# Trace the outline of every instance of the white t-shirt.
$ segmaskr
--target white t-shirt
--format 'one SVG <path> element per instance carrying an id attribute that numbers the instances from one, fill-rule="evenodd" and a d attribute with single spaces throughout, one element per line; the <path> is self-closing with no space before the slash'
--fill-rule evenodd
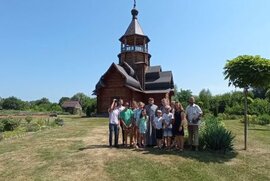
<path id="1" fill-rule="evenodd" d="M 171 113 L 166 114 L 168 113 L 164 113 L 162 117 L 165 123 L 165 127 L 170 128 L 172 128 L 172 124 L 173 114 Z"/>
<path id="2" fill-rule="evenodd" d="M 199 120 L 197 124 L 192 123 L 192 120 L 195 119 L 196 119 L 203 113 L 201 109 L 198 105 L 194 104 L 192 106 L 188 105 L 186 109 L 186 113 L 188 120 L 187 120 L 189 125 L 199 125 L 200 123 L 200 122 Z"/>
<path id="3" fill-rule="evenodd" d="M 120 112 L 124 110 L 125 108 L 125 107 L 121 105 L 121 106 L 117 108 L 120 110 Z"/>
<path id="4" fill-rule="evenodd" d="M 162 124 L 163 118 L 161 117 L 155 117 L 154 119 L 154 123 L 156 127 L 156 129 L 162 129 Z"/>
<path id="5" fill-rule="evenodd" d="M 120 109 L 119 108 L 115 108 L 114 110 L 109 113 L 109 120 L 110 124 L 119 124 L 119 119 Z"/>

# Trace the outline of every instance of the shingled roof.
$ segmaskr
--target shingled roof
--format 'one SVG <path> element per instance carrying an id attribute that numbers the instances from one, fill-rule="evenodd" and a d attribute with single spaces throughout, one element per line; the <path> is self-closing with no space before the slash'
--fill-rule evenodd
<path id="1" fill-rule="evenodd" d="M 79 102 L 80 101 L 66 101 L 62 104 L 62 108 L 81 108 L 81 106 Z"/>
<path id="2" fill-rule="evenodd" d="M 145 77 L 145 90 L 160 90 L 173 89 L 174 87 L 172 71 L 164 71 L 162 72 L 161 66 L 150 66 L 146 72 Z"/>
<path id="3" fill-rule="evenodd" d="M 128 64 L 124 63 L 123 66 L 114 63 L 113 62 L 107 71 L 106 71 L 100 79 L 98 83 L 96 84 L 96 88 L 93 92 L 94 96 L 98 90 L 99 89 L 106 86 L 104 82 L 104 78 L 107 74 L 112 68 L 116 68 L 117 71 L 122 74 L 125 79 L 125 83 L 126 87 L 130 88 L 137 91 L 142 91 L 141 85 L 139 81 L 138 80 L 134 78 L 135 74 L 134 71 Z M 125 68 L 123 67 L 124 65 L 125 67 Z M 126 68 L 127 70 L 124 69 Z"/>
<path id="4" fill-rule="evenodd" d="M 137 19 L 132 19 L 132 20 L 125 33 L 124 36 L 132 35 L 137 34 L 137 35 L 141 35 L 145 36 L 141 27 Z"/>
<path id="5" fill-rule="evenodd" d="M 145 74 L 145 90 L 143 90 L 141 85 L 137 78 L 134 75 L 134 70 L 129 66 L 126 64 L 121 65 L 123 66 L 113 63 L 110 67 L 100 79 L 98 83 L 96 85 L 96 90 L 92 94 L 96 94 L 97 90 L 101 88 L 106 86 L 104 82 L 104 78 L 109 71 L 113 68 L 114 68 L 125 77 L 125 86 L 136 91 L 138 91 L 148 93 L 158 91 L 169 91 L 173 89 L 174 87 L 173 76 L 171 71 L 166 71 L 162 72 L 161 66 L 154 66 L 148 67 L 148 69 Z"/>
<path id="6" fill-rule="evenodd" d="M 143 36 L 147 38 L 147 41 L 151 41 L 150 40 L 144 33 L 138 21 L 137 17 L 138 13 L 137 9 L 133 8 L 131 11 L 132 17 L 133 15 L 132 20 L 127 29 L 125 33 L 120 39 L 120 41 L 123 37 L 127 37 L 133 35 L 138 35 Z"/>

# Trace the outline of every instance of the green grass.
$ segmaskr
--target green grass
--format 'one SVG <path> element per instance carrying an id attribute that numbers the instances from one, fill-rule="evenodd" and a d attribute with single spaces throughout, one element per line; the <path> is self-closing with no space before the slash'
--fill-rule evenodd
<path id="1" fill-rule="evenodd" d="M 63 116 L 65 123 L 63 127 L 56 127 L 52 129 L 47 129 L 33 133 L 24 135 L 10 139 L 5 139 L 0 142 L 0 180 L 121 180 L 214 180 L 270 180 L 269 169 L 270 171 L 270 128 L 266 126 L 251 126 L 249 130 L 248 145 L 248 151 L 243 151 L 243 124 L 236 120 L 225 120 L 226 127 L 232 131 L 236 136 L 235 145 L 235 152 L 224 154 L 205 152 L 199 152 L 185 151 L 181 153 L 174 151 L 161 151 L 151 148 L 141 151 L 130 149 L 111 149 L 107 147 L 108 141 L 108 120 L 95 118 L 81 118 L 73 116 Z"/>
<path id="2" fill-rule="evenodd" d="M 223 155 L 224 154 L 205 152 L 197 152 L 186 151 L 183 153 L 160 151 L 156 151 L 150 148 L 143 153 L 148 155 L 146 157 L 134 156 L 124 159 L 119 159 L 108 163 L 107 171 L 109 172 L 113 180 L 124 180 L 127 178 L 130 180 L 154 180 L 166 180 L 170 177 L 170 180 L 231 180 L 269 180 L 270 176 L 269 172 L 270 168 L 270 138 L 269 140 L 270 132 L 269 126 L 259 126 L 251 127 L 249 131 L 249 148 L 247 151 L 243 151 L 243 124 L 236 120 L 227 120 L 226 123 L 227 127 L 236 135 L 235 146 L 235 151 L 231 153 Z M 160 159 L 156 158 L 158 156 L 162 156 Z"/>

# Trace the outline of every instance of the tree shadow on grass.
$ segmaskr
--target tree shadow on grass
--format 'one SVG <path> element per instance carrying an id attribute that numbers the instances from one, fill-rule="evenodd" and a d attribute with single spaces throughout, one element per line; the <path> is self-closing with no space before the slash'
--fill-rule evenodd
<path id="1" fill-rule="evenodd" d="M 109 145 L 89 145 L 78 149 L 80 151 L 103 148 L 106 149 L 110 148 L 115 149 L 124 149 L 138 152 L 142 154 L 157 155 L 173 155 L 185 158 L 196 160 L 200 162 L 209 163 L 224 163 L 229 161 L 234 158 L 238 155 L 238 151 L 228 152 L 226 154 L 218 152 L 202 151 L 193 151 L 187 150 L 187 149 L 182 152 L 174 150 L 166 150 L 162 149 L 160 150 L 156 148 L 148 147 L 147 147 L 143 149 L 135 149 L 131 147 L 127 148 L 121 145 L 120 144 L 117 148 L 108 146 Z"/>
<path id="2" fill-rule="evenodd" d="M 80 151 L 86 150 L 89 149 L 95 149 L 104 148 L 108 149 L 108 148 L 123 149 L 133 149 L 130 147 L 125 147 L 122 145 L 118 145 L 118 147 L 112 146 L 111 147 L 108 145 L 90 145 L 77 149 Z"/>
<path id="3" fill-rule="evenodd" d="M 143 154 L 163 155 L 173 155 L 196 160 L 200 162 L 209 163 L 213 162 L 214 163 L 224 163 L 229 161 L 237 156 L 238 154 L 236 151 L 232 152 L 228 152 L 225 154 L 219 152 L 201 151 L 195 151 L 185 150 L 182 152 L 174 150 L 161 150 L 149 147 L 147 147 L 146 149 L 145 147 Z M 141 151 L 139 150 L 134 150 L 137 151 Z"/>
<path id="4" fill-rule="evenodd" d="M 254 128 L 249 128 L 249 130 L 256 131 L 270 131 L 270 129 L 268 128 L 264 129 Z"/>
<path id="5" fill-rule="evenodd" d="M 89 145 L 81 148 L 79 148 L 79 152 L 80 151 L 91 149 L 105 148 L 111 148 L 107 145 Z"/>

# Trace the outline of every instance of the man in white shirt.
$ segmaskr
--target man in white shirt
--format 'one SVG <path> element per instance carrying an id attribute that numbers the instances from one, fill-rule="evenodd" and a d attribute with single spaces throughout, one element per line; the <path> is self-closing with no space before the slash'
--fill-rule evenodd
<path id="1" fill-rule="evenodd" d="M 200 107 L 196 104 L 195 103 L 195 99 L 194 97 L 190 97 L 189 102 L 189 104 L 186 109 L 186 114 L 188 123 L 188 127 L 189 139 L 188 138 L 189 143 L 191 146 L 195 146 L 195 150 L 198 151 L 199 141 L 199 131 L 200 119 L 203 113 Z"/>

